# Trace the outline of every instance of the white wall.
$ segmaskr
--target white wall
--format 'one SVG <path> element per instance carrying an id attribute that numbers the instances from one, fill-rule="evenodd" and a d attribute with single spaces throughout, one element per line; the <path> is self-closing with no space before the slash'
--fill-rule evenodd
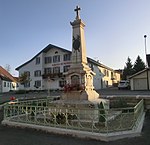
<path id="1" fill-rule="evenodd" d="M 45 90 L 49 88 L 49 85 L 47 79 L 43 79 L 42 76 L 38 77 L 35 77 L 34 75 L 34 71 L 37 70 L 41 70 L 41 73 L 43 76 L 44 72 L 44 68 L 53 67 L 59 66 L 60 68 L 60 72 L 63 72 L 63 67 L 66 65 L 71 65 L 71 60 L 69 61 L 63 61 L 63 55 L 69 53 L 69 52 L 61 50 L 62 49 L 55 48 L 51 48 L 48 52 L 44 53 L 43 52 L 36 57 L 40 57 L 40 64 L 36 65 L 36 58 L 35 58 L 29 63 L 28 63 L 19 69 L 19 74 L 23 73 L 27 71 L 30 71 L 30 80 L 31 78 L 30 87 L 25 89 L 23 85 L 19 85 L 19 89 L 35 90 L 36 88 L 34 87 L 35 81 L 40 80 L 41 80 L 41 87 L 37 89 Z M 105 88 L 108 86 L 112 86 L 111 73 L 112 70 L 106 69 L 108 68 L 103 68 L 99 66 L 94 64 L 94 71 L 96 74 L 93 78 L 93 84 L 96 90 L 97 89 Z M 45 64 L 45 57 L 51 56 L 52 57 L 55 55 L 60 55 L 60 62 Z M 55 79 L 55 81 L 51 82 L 50 85 L 51 89 L 58 89 L 59 87 L 59 80 L 61 80 L 61 78 L 57 78 L 59 79 Z M 110 75 L 105 75 L 104 72 L 105 70 L 109 72 L 107 73 Z"/>
<path id="2" fill-rule="evenodd" d="M 34 59 L 29 63 L 25 65 L 19 69 L 19 74 L 21 74 L 27 71 L 31 72 L 30 73 L 30 80 L 31 78 L 30 84 L 30 88 L 24 88 L 24 85 L 19 85 L 19 89 L 35 90 L 36 88 L 34 87 L 35 81 L 40 80 L 41 80 L 41 84 L 42 83 L 40 88 L 37 89 L 44 90 L 49 88 L 48 82 L 47 84 L 47 79 L 43 79 L 42 76 L 38 77 L 35 77 L 34 75 L 34 71 L 39 70 L 41 70 L 41 75 L 45 74 L 44 73 L 44 68 L 52 67 L 56 67 L 59 66 L 60 68 L 60 72 L 63 72 L 63 67 L 66 65 L 70 65 L 71 63 L 71 61 L 63 61 L 63 55 L 69 52 L 65 51 L 67 52 L 60 50 L 62 49 L 52 48 L 46 53 L 42 53 L 38 56 L 36 57 L 40 57 L 40 64 L 36 65 L 35 62 L 36 64 L 36 58 Z M 45 57 L 51 56 L 52 58 L 55 55 L 60 55 L 60 62 L 52 63 L 54 62 L 46 64 L 45 63 Z M 51 84 L 53 85 L 50 85 L 52 90 L 53 89 L 59 88 L 59 82 L 60 81 L 56 80 Z M 56 50 L 59 53 L 55 54 Z"/>
<path id="3" fill-rule="evenodd" d="M 4 81 L 3 79 L 2 84 L 2 92 L 9 92 L 11 89 L 11 82 L 7 81 Z M 6 86 L 3 85 L 6 84 Z"/>
<path id="4" fill-rule="evenodd" d="M 32 90 L 36 89 L 34 86 L 35 81 L 37 80 L 41 80 L 42 82 L 42 76 L 38 77 L 34 77 L 34 71 L 37 70 L 42 70 L 42 54 L 41 54 L 38 56 L 36 57 L 40 57 L 40 64 L 37 64 L 36 66 L 36 58 L 34 59 L 29 63 L 28 63 L 19 69 L 19 75 L 20 75 L 25 72 L 28 71 L 30 72 L 30 80 L 31 78 L 30 84 L 30 88 L 26 87 L 28 88 L 24 88 L 24 85 L 19 85 L 19 89 L 23 89 Z"/>
<path id="5" fill-rule="evenodd" d="M 96 74 L 93 78 L 93 84 L 95 89 L 97 90 L 98 89 L 102 89 L 103 86 L 101 81 L 103 76 L 103 74 L 101 73 L 99 68 L 95 65 L 93 66 L 94 70 L 93 70 Z"/>

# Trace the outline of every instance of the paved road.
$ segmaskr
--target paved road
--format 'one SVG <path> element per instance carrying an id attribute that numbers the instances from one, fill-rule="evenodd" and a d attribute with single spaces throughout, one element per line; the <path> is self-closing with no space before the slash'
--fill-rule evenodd
<path id="1" fill-rule="evenodd" d="M 25 129 L 15 128 L 3 126 L 0 123 L 0 145 L 150 145 L 150 113 L 147 113 L 146 117 L 142 134 L 142 136 L 140 137 L 131 138 L 119 140 L 111 142 L 104 142 L 95 140 L 87 139 L 82 139 L 69 136 L 60 135 L 47 133 L 39 131 L 36 131 L 32 129 Z M 3 116 L 2 109 L 0 112 L 0 121 L 2 120 Z"/>
<path id="2" fill-rule="evenodd" d="M 109 88 L 105 89 L 97 90 L 97 91 L 100 95 L 101 97 L 112 96 L 112 95 L 115 96 L 134 96 L 139 95 L 144 96 L 142 95 L 150 96 L 150 91 L 139 91 L 123 90 L 119 90 L 116 88 Z M 38 92 L 33 93 L 29 93 L 25 95 L 26 94 L 16 94 L 12 92 L 13 93 L 8 93 L 0 94 L 0 105 L 3 102 L 9 101 L 11 99 L 9 98 L 13 96 L 19 99 L 26 98 L 28 99 L 33 98 L 38 98 L 45 97 L 47 96 L 47 92 L 46 91 L 44 92 L 36 93 Z M 61 92 L 57 91 L 54 91 L 49 94 L 52 96 L 56 96 L 60 95 Z"/>
<path id="3" fill-rule="evenodd" d="M 115 96 L 130 96 L 143 95 L 150 96 L 150 91 L 134 91 L 123 89 L 125 90 L 117 90 L 119 89 L 115 87 L 113 88 L 109 88 L 98 90 L 97 91 L 102 97 L 114 95 Z"/>

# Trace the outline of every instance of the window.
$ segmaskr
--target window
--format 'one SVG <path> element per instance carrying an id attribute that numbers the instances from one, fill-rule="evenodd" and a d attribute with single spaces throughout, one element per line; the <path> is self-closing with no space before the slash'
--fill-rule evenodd
<path id="1" fill-rule="evenodd" d="M 104 71 L 104 75 L 108 77 L 109 77 L 109 71 L 105 69 Z"/>
<path id="2" fill-rule="evenodd" d="M 24 85 L 25 88 L 30 87 L 30 82 L 25 82 Z"/>
<path id="3" fill-rule="evenodd" d="M 64 54 L 64 61 L 70 61 L 71 59 L 71 55 L 69 54 Z"/>
<path id="4" fill-rule="evenodd" d="M 7 87 L 9 87 L 10 83 L 8 81 L 7 83 Z"/>
<path id="5" fill-rule="evenodd" d="M 114 74 L 115 73 L 111 72 L 111 79 L 114 79 Z"/>
<path id="6" fill-rule="evenodd" d="M 66 81 L 64 80 L 60 81 L 59 80 L 59 85 L 61 88 L 65 86 L 66 85 Z"/>
<path id="7" fill-rule="evenodd" d="M 71 65 L 68 65 L 63 67 L 63 71 L 66 72 L 69 70 L 70 66 Z"/>
<path id="8" fill-rule="evenodd" d="M 41 76 L 41 71 L 39 70 L 35 71 L 34 72 L 34 76 L 37 77 Z"/>
<path id="9" fill-rule="evenodd" d="M 107 73 L 106 69 L 104 69 L 104 70 L 104 74 L 106 77 Z"/>
<path id="10" fill-rule="evenodd" d="M 51 74 L 52 72 L 52 68 L 45 68 L 44 71 L 45 74 Z"/>
<path id="11" fill-rule="evenodd" d="M 37 57 L 36 60 L 36 64 L 40 64 L 40 57 Z"/>
<path id="12" fill-rule="evenodd" d="M 12 88 L 15 88 L 15 86 L 16 85 L 12 84 Z"/>
<path id="13" fill-rule="evenodd" d="M 107 77 L 109 77 L 109 71 L 107 69 Z"/>
<path id="14" fill-rule="evenodd" d="M 49 56 L 50 57 L 45 57 L 45 64 L 50 63 L 52 62 L 52 58 Z"/>
<path id="15" fill-rule="evenodd" d="M 53 62 L 55 63 L 56 62 L 60 62 L 60 55 L 56 55 L 54 56 L 53 57 Z"/>
<path id="16" fill-rule="evenodd" d="M 37 88 L 41 87 L 41 82 L 42 81 L 39 80 L 35 81 L 35 85 L 33 86 Z"/>
<path id="17" fill-rule="evenodd" d="M 60 67 L 54 67 L 53 69 L 53 73 L 57 73 L 55 74 L 60 73 Z"/>
<path id="18" fill-rule="evenodd" d="M 4 87 L 6 87 L 6 82 L 4 82 Z"/>

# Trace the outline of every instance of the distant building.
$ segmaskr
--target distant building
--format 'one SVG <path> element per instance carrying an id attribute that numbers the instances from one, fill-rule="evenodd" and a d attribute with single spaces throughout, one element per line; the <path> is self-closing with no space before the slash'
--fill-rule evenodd
<path id="1" fill-rule="evenodd" d="M 131 90 L 150 90 L 150 69 L 148 68 L 147 68 L 143 70 L 139 72 L 138 72 L 135 74 L 129 77 L 130 81 Z"/>
<path id="2" fill-rule="evenodd" d="M 18 89 L 17 79 L 14 77 L 7 71 L 2 67 L 0 65 L 0 93 L 6 92 L 13 91 Z"/>
<path id="3" fill-rule="evenodd" d="M 34 90 L 41 90 L 54 89 L 54 90 L 58 89 L 62 89 L 63 87 L 66 83 L 64 72 L 67 72 L 71 64 L 71 51 L 50 44 L 46 47 L 31 59 L 15 69 L 18 71 L 20 76 L 23 73 L 27 73 L 30 78 L 31 81 L 23 85 L 19 84 L 19 89 Z M 120 80 L 120 73 L 119 73 L 112 69 L 90 58 L 86 58 L 88 59 L 88 64 L 91 68 L 96 74 L 94 77 L 94 85 L 95 89 L 99 89 L 113 86 L 113 84 L 118 83 Z"/>

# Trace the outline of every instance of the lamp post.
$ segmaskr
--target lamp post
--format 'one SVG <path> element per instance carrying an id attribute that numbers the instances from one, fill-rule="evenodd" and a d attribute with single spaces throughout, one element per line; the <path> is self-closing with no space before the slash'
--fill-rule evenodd
<path id="1" fill-rule="evenodd" d="M 145 57 L 147 54 L 146 41 L 147 35 L 144 35 L 145 43 Z M 146 60 L 146 68 L 147 66 L 147 58 Z"/>
<path id="2" fill-rule="evenodd" d="M 147 56 L 147 52 L 146 41 L 147 35 L 144 35 L 145 43 L 145 50 L 146 62 L 146 68 L 147 80 L 147 90 L 149 90 L 149 80 L 148 67 Z"/>

